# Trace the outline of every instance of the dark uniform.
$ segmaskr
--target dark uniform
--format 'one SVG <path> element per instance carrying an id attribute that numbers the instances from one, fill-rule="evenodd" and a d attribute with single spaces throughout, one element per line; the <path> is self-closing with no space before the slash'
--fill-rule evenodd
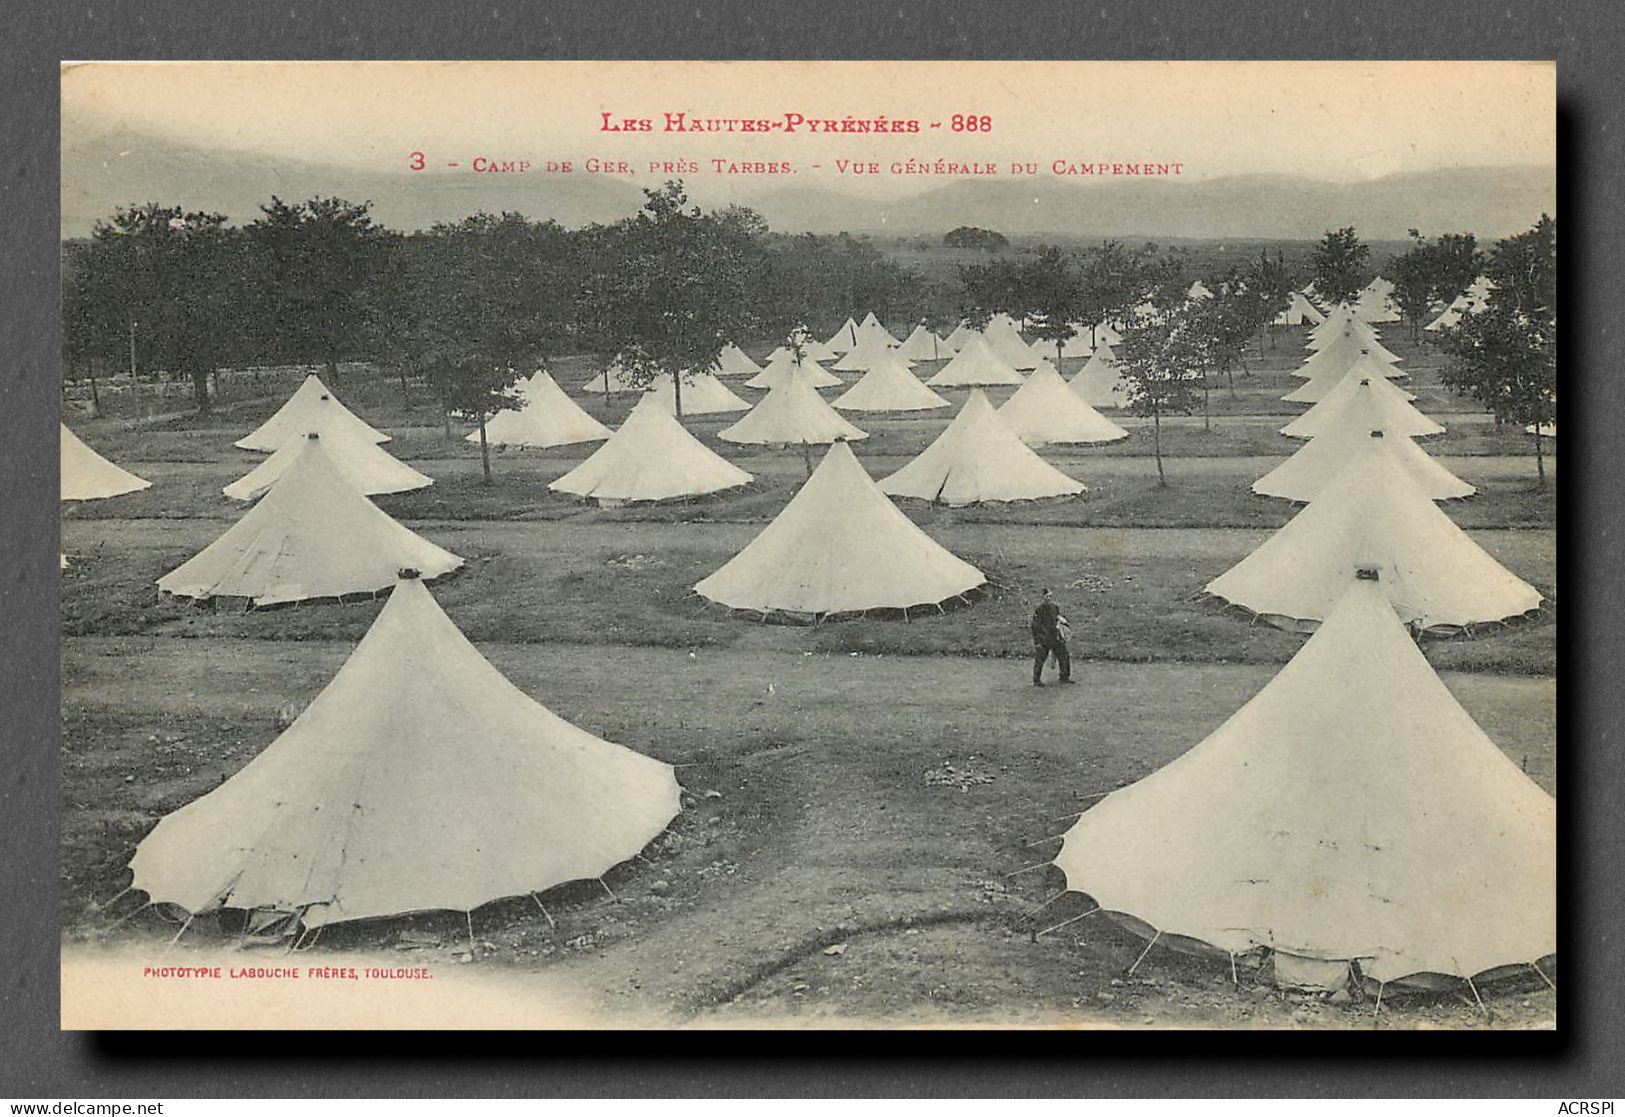
<path id="1" fill-rule="evenodd" d="M 1031 624 L 1031 633 L 1034 645 L 1033 680 L 1035 684 L 1041 683 L 1041 675 L 1048 658 L 1053 655 L 1058 666 L 1060 682 L 1070 682 L 1070 659 L 1068 647 L 1059 625 L 1061 614 L 1058 606 L 1046 597 L 1035 609 Z"/>

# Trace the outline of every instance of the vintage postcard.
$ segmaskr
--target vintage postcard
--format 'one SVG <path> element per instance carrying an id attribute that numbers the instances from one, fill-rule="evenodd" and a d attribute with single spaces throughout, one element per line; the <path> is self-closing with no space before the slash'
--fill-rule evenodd
<path id="1" fill-rule="evenodd" d="M 1530 62 L 939 63 L 935 62 L 66 63 L 61 70 L 61 915 L 63 1028 L 965 1027 L 1271 1029 L 1543 1029 L 1556 1027 L 1556 67 Z"/>

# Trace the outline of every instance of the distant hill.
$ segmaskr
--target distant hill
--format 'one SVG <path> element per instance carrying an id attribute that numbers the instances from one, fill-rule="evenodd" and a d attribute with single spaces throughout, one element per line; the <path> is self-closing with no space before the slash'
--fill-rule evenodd
<path id="1" fill-rule="evenodd" d="M 552 219 L 567 227 L 612 222 L 636 211 L 645 199 L 639 187 L 624 181 L 579 176 L 511 175 L 444 172 L 371 172 L 235 152 L 217 152 L 126 133 L 62 146 L 62 236 L 87 236 L 96 221 L 121 206 L 149 201 L 223 213 L 238 225 L 254 220 L 273 193 L 287 201 L 333 194 L 354 201 L 373 200 L 375 220 L 391 228 L 413 230 L 462 219 L 476 212 L 516 211 L 536 220 Z"/>
<path id="2" fill-rule="evenodd" d="M 870 204 L 825 189 L 793 188 L 761 196 L 752 202 L 774 228 L 918 235 L 943 232 L 965 223 L 1011 235 L 1056 234 L 1145 238 L 1248 238 L 1293 239 L 1317 238 L 1329 228 L 1354 224 L 1365 240 L 1402 240 L 1413 226 L 1430 235 L 1454 231 L 1474 232 L 1482 239 L 1501 237 L 1530 227 L 1542 212 L 1556 213 L 1556 172 L 1539 167 L 1453 169 L 1394 175 L 1358 183 L 1330 183 L 1297 176 L 1236 176 L 1201 182 L 1162 180 L 1101 180 L 1078 182 L 1050 177 L 1021 181 L 961 180 L 903 200 Z"/>
<path id="3" fill-rule="evenodd" d="M 1428 234 L 1469 230 L 1485 240 L 1525 229 L 1543 212 L 1555 212 L 1555 172 L 1549 168 L 1458 168 L 1396 175 L 1358 183 L 1329 183 L 1298 176 L 1238 176 L 1206 181 L 1033 179 L 957 181 L 904 198 L 877 201 L 818 186 L 775 187 L 746 200 L 779 231 L 852 232 L 939 236 L 958 225 L 975 225 L 1011 236 L 1051 235 L 1150 238 L 1316 238 L 1328 228 L 1354 224 L 1366 240 L 1402 239 L 1413 226 Z M 151 200 L 225 213 L 236 224 L 252 221 L 272 194 L 292 200 L 321 194 L 375 202 L 375 217 L 388 227 L 411 230 L 477 213 L 511 210 L 571 227 L 616 220 L 637 211 L 644 198 L 637 184 L 601 177 L 362 171 L 242 153 L 207 150 L 131 133 L 115 133 L 63 143 L 61 235 L 82 236 L 119 206 Z M 704 176 L 688 182 L 695 201 L 710 205 Z"/>

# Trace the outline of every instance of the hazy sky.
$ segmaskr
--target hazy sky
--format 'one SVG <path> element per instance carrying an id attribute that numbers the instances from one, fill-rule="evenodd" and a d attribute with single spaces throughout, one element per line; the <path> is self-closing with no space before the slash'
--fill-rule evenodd
<path id="1" fill-rule="evenodd" d="M 1245 173 L 1291 173 L 1344 181 L 1445 166 L 1555 163 L 1555 66 L 1548 63 L 826 63 L 480 63 L 92 63 L 64 67 L 62 97 L 64 142 L 129 129 L 203 146 L 379 170 L 405 170 L 412 151 L 423 151 L 430 170 L 474 159 L 627 159 L 644 175 L 650 159 L 719 157 L 818 164 L 817 184 L 921 189 L 944 180 L 858 180 L 833 171 L 835 159 L 1031 160 L 1048 170 L 1054 159 L 1180 162 L 1189 180 Z M 710 117 L 876 117 L 942 122 L 918 135 L 674 134 L 658 131 L 667 111 Z M 600 113 L 654 119 L 656 131 L 644 134 L 600 132 Z M 950 122 L 955 113 L 991 118 L 992 132 L 952 133 Z"/>

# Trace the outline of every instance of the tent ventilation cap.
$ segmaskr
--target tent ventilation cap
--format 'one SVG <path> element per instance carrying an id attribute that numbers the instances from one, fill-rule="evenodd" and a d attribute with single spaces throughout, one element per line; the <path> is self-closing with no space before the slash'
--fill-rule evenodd
<path id="1" fill-rule="evenodd" d="M 1369 386 L 1371 382 L 1368 378 L 1362 378 L 1359 382 L 1359 386 Z"/>
<path id="2" fill-rule="evenodd" d="M 417 568 L 411 567 L 403 567 L 398 570 L 398 577 L 403 580 L 415 580 L 420 578 L 420 572 Z"/>
<path id="3" fill-rule="evenodd" d="M 318 432 L 312 431 L 307 433 L 307 439 L 313 441 L 318 441 L 320 436 Z"/>
<path id="4" fill-rule="evenodd" d="M 1370 431 L 1370 437 L 1376 439 L 1380 439 L 1384 437 L 1384 433 L 1381 429 L 1378 429 Z"/>
<path id="5" fill-rule="evenodd" d="M 1375 581 L 1379 581 L 1379 570 L 1374 566 L 1365 566 L 1357 568 L 1356 573 L 1357 580 Z"/>
<path id="6" fill-rule="evenodd" d="M 323 393 L 319 398 L 323 401 L 328 401 L 331 397 L 327 394 Z"/>

